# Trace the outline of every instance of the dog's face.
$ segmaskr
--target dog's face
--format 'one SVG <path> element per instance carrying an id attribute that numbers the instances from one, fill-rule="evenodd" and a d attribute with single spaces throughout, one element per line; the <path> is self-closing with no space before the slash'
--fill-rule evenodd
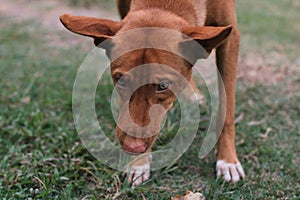
<path id="1" fill-rule="evenodd" d="M 116 56 L 124 47 L 128 47 L 133 43 L 138 46 L 143 46 L 142 44 L 149 43 L 163 36 L 154 34 L 146 35 L 140 34 L 134 35 L 132 40 L 121 39 L 117 37 L 120 33 L 126 31 L 126 21 L 120 22 L 94 18 L 63 15 L 60 19 L 66 28 L 76 33 L 94 38 L 96 46 L 106 39 L 111 39 L 111 47 L 107 49 L 107 53 L 112 60 L 111 67 L 111 73 L 119 99 L 119 114 L 116 131 L 118 140 L 125 151 L 133 153 L 143 153 L 149 150 L 157 137 L 160 130 L 161 123 L 166 113 L 172 106 L 179 92 L 184 88 L 191 77 L 193 63 L 189 63 L 183 58 L 177 54 L 160 49 L 150 48 L 142 48 L 127 52 L 120 56 Z M 188 27 L 183 21 L 181 32 L 190 37 L 189 39 L 179 38 L 179 40 L 173 40 L 167 36 L 159 41 L 163 45 L 169 46 L 177 51 L 184 52 L 188 50 L 192 53 L 192 60 L 195 61 L 203 55 L 193 52 L 193 45 L 188 45 L 190 41 L 197 42 L 204 47 L 207 52 L 209 52 L 223 41 L 224 41 L 231 31 L 232 27 Z M 178 21 L 177 26 L 182 22 Z M 131 29 L 140 27 L 131 27 Z M 187 45 L 190 48 L 186 50 Z"/>
<path id="2" fill-rule="evenodd" d="M 125 151 L 136 153 L 142 153 L 148 150 L 154 142 L 160 130 L 160 126 L 166 112 L 172 107 L 173 103 L 176 99 L 176 95 L 184 88 L 187 81 L 181 79 L 189 80 L 191 76 L 192 66 L 182 58 L 166 51 L 155 49 L 141 49 L 126 53 L 111 63 L 111 73 L 119 98 L 119 115 L 116 132 L 119 141 Z"/>

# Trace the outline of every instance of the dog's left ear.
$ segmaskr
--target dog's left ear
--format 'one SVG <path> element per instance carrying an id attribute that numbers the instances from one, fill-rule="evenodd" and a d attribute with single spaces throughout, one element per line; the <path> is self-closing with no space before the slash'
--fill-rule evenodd
<path id="1" fill-rule="evenodd" d="M 207 58 L 213 49 L 216 48 L 224 42 L 230 34 L 233 28 L 231 25 L 230 26 L 222 27 L 212 27 L 208 26 L 198 27 L 187 27 L 182 30 L 182 33 L 186 36 L 184 40 L 185 41 L 180 42 L 179 47 L 182 53 L 186 56 L 194 61 L 201 58 Z M 203 47 L 206 52 L 201 51 L 201 48 L 196 44 L 200 44 Z"/>
<path id="2" fill-rule="evenodd" d="M 65 15 L 60 16 L 60 20 L 63 25 L 70 31 L 81 35 L 90 37 L 94 38 L 94 42 L 96 46 L 106 39 L 108 39 L 115 35 L 117 32 L 121 27 L 121 22 L 118 22 L 106 19 L 88 17 L 80 16 L 74 16 L 67 14 L 63 14 Z"/>

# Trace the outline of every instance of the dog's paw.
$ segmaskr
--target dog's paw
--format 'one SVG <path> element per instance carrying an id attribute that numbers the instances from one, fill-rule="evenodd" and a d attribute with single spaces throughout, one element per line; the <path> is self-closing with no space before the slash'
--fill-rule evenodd
<path id="1" fill-rule="evenodd" d="M 206 99 L 204 95 L 196 88 L 196 89 L 193 90 L 195 91 L 188 90 L 184 90 L 182 94 L 183 94 L 184 99 L 190 102 L 196 103 L 202 105 L 200 106 L 204 106 L 206 103 Z"/>
<path id="2" fill-rule="evenodd" d="M 231 182 L 235 183 L 241 179 L 242 177 L 244 180 L 245 174 L 242 166 L 239 161 L 237 164 L 230 163 L 226 163 L 226 162 L 222 160 L 218 160 L 216 166 L 217 176 L 220 177 L 222 176 L 226 182 L 233 181 Z"/>
<path id="3" fill-rule="evenodd" d="M 139 185 L 144 182 L 150 178 L 150 163 L 147 163 L 141 166 L 133 166 L 129 167 L 125 170 L 123 175 L 127 176 L 127 179 L 128 183 L 131 183 L 133 188 Z"/>
<path id="4" fill-rule="evenodd" d="M 196 93 L 195 91 L 195 93 L 191 95 L 190 100 L 192 102 L 193 102 L 197 103 L 201 105 L 205 105 L 206 104 L 206 100 L 205 96 L 199 93 Z"/>

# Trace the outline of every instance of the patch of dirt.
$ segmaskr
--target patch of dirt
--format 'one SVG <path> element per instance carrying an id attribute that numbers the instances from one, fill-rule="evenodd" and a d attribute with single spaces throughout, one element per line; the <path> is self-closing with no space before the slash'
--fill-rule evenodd
<path id="1" fill-rule="evenodd" d="M 261 53 L 247 52 L 249 53 L 245 56 L 242 55 L 239 61 L 238 72 L 238 78 L 239 78 L 248 84 L 253 85 L 258 84 L 271 85 L 275 85 L 281 82 L 287 81 L 289 77 L 294 77 L 295 73 L 299 73 L 300 59 L 293 61 L 289 58 L 285 54 L 273 51 L 275 52 L 269 52 L 265 55 Z"/>
<path id="2" fill-rule="evenodd" d="M 0 14 L 5 16 L 12 17 L 18 20 L 23 20 L 34 19 L 40 22 L 44 26 L 49 29 L 57 29 L 62 30 L 63 28 L 59 21 L 59 16 L 64 13 L 67 13 L 75 15 L 79 15 L 95 17 L 101 17 L 113 19 L 118 20 L 119 18 L 116 11 L 115 13 L 102 9 L 100 5 L 96 7 L 86 8 L 80 8 L 68 6 L 65 2 L 61 1 L 53 0 L 42 1 L 38 0 L 30 0 L 32 1 L 24 0 L 13 0 L 15 1 L 7 0 L 0 0 Z"/>
<path id="3" fill-rule="evenodd" d="M 242 59 L 239 61 L 238 72 L 238 77 L 248 84 L 253 85 L 261 83 L 266 84 L 276 84 L 285 80 L 286 76 L 286 72 L 285 71 L 277 72 L 274 71 L 274 67 L 265 65 L 266 64 L 259 64 L 256 59 L 257 58 L 247 58 L 243 60 Z"/>
<path id="4" fill-rule="evenodd" d="M 15 1 L 7 0 L 0 0 L 0 15 L 6 17 L 12 18 L 12 20 L 20 22 L 26 20 L 33 20 L 36 22 L 40 23 L 43 28 L 49 32 L 46 36 L 47 41 L 49 46 L 54 46 L 65 47 L 82 43 L 90 44 L 90 47 L 93 47 L 93 42 L 89 39 L 72 34 L 64 28 L 61 24 L 59 20 L 59 16 L 65 13 L 74 15 L 78 15 L 96 17 L 102 17 L 111 19 L 115 20 L 119 20 L 117 11 L 108 11 L 101 7 L 100 5 L 96 7 L 86 8 L 82 8 L 72 7 L 68 5 L 64 1 L 50 0 L 45 1 L 35 0 L 13 0 Z"/>

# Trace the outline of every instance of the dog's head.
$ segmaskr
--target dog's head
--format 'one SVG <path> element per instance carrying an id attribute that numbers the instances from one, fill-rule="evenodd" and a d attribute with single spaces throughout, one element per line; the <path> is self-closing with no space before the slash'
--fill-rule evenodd
<path id="1" fill-rule="evenodd" d="M 107 54 L 111 59 L 111 75 L 118 93 L 119 99 L 119 114 L 116 131 L 118 139 L 124 150 L 133 153 L 143 153 L 150 149 L 154 142 L 160 130 L 160 125 L 166 113 L 172 106 L 177 94 L 184 88 L 191 77 L 192 67 L 194 63 L 197 59 L 207 57 L 210 52 L 227 38 L 231 31 L 232 27 L 190 27 L 184 20 L 174 17 L 155 20 L 155 16 L 145 15 L 149 18 L 147 19 L 139 13 L 134 16 L 127 16 L 123 21 L 119 22 L 104 19 L 85 17 L 66 15 L 62 15 L 60 19 L 64 26 L 71 31 L 75 33 L 93 38 L 95 45 L 106 49 Z M 144 27 L 159 27 L 178 31 L 188 37 L 171 36 L 166 34 L 162 35 L 154 31 L 138 32 L 133 32 L 125 37 L 121 37 L 122 33 Z M 148 48 L 141 48 L 126 52 L 123 48 L 132 49 L 131 46 L 142 47 L 146 44 L 152 44 L 157 42 L 161 46 L 165 46 L 180 52 L 178 54 L 163 49 Z M 196 51 L 192 42 L 199 44 L 208 52 L 204 54 Z M 110 45 L 106 46 L 100 46 L 105 39 L 110 39 Z M 188 51 L 189 62 L 181 56 L 179 54 L 185 54 Z M 123 50 L 124 54 L 119 55 Z M 183 78 L 188 81 L 182 81 Z"/>

